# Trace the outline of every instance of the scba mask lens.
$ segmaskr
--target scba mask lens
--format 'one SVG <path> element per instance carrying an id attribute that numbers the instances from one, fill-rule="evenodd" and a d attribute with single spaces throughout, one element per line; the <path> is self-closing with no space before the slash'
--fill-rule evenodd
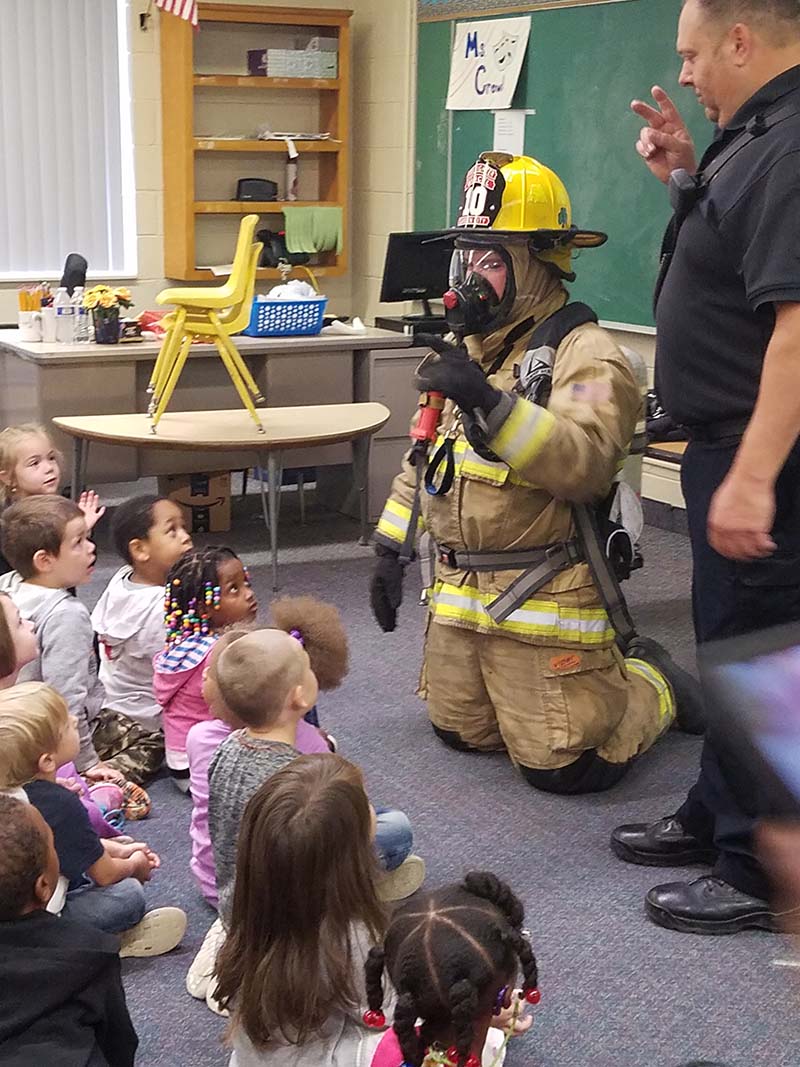
<path id="1" fill-rule="evenodd" d="M 463 335 L 481 333 L 490 327 L 500 305 L 508 291 L 510 266 L 504 254 L 496 248 L 480 247 L 455 248 L 450 265 L 450 290 L 443 296 L 447 321 L 453 330 Z"/>

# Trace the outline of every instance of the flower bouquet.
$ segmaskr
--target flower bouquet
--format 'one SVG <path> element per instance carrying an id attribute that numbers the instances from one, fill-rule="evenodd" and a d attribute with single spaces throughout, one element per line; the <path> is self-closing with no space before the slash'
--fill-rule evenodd
<path id="1" fill-rule="evenodd" d="M 91 310 L 94 324 L 95 342 L 102 344 L 116 344 L 119 339 L 120 327 L 119 308 L 129 308 L 132 304 L 130 289 L 123 287 L 113 288 L 107 285 L 100 284 L 86 291 L 83 300 L 84 308 Z"/>

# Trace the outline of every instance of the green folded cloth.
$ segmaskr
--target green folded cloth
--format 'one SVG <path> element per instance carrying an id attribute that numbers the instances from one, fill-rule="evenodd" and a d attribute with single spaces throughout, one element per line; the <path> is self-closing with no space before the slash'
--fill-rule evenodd
<path id="1" fill-rule="evenodd" d="M 335 250 L 338 254 L 343 250 L 343 215 L 341 206 L 286 206 L 284 210 L 286 247 L 289 253 L 309 253 Z"/>

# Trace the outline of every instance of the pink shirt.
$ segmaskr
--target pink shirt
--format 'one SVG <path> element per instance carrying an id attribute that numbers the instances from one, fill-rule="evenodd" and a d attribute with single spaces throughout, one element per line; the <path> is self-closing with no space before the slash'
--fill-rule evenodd
<path id="1" fill-rule="evenodd" d="M 163 710 L 163 725 L 167 765 L 174 770 L 183 770 L 189 766 L 186 755 L 186 738 L 193 724 L 211 719 L 211 713 L 202 695 L 202 678 L 206 663 L 217 637 L 214 633 L 207 635 L 191 636 L 154 657 L 153 687 L 155 696 Z"/>
<path id="2" fill-rule="evenodd" d="M 215 865 L 208 823 L 208 811 L 209 793 L 208 770 L 216 750 L 233 730 L 228 724 L 217 718 L 198 722 L 189 729 L 185 744 L 190 772 L 190 790 L 193 802 L 193 808 L 190 825 L 190 834 L 192 845 L 191 870 L 205 899 L 216 909 L 218 902 Z M 295 747 L 302 753 L 329 752 L 328 746 L 318 729 L 302 720 L 298 723 Z"/>

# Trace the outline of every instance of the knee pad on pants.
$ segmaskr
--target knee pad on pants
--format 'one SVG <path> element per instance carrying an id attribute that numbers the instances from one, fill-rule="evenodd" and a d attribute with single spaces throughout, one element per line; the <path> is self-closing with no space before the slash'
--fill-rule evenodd
<path id="1" fill-rule="evenodd" d="M 442 729 L 434 724 L 431 724 L 434 732 L 444 744 L 458 751 L 477 751 L 475 748 L 464 741 L 459 734 L 454 731 Z"/>
<path id="2" fill-rule="evenodd" d="M 562 795 L 576 795 L 607 790 L 617 784 L 628 770 L 631 762 L 616 764 L 610 763 L 598 756 L 594 749 L 585 752 L 574 762 L 564 767 L 555 769 L 535 769 L 519 765 L 520 772 L 528 783 L 542 791 Z"/>

